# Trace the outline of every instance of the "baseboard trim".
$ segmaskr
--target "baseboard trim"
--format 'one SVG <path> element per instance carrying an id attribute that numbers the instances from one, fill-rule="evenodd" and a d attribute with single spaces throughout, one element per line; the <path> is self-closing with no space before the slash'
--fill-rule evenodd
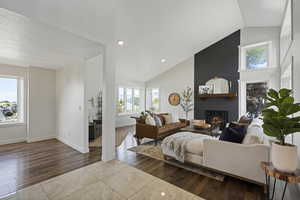
<path id="1" fill-rule="evenodd" d="M 81 153 L 88 153 L 89 151 L 89 149 L 87 149 L 78 145 L 72 143 L 68 141 L 64 138 L 60 137 L 56 137 L 56 139 L 57 139 L 61 142 L 80 152 Z"/>
<path id="2" fill-rule="evenodd" d="M 4 140 L 0 140 L 0 145 L 13 144 L 15 143 L 26 142 L 26 139 L 24 138 L 21 138 L 17 139 L 12 139 Z"/>
<path id="3" fill-rule="evenodd" d="M 29 143 L 41 141 L 45 140 L 54 139 L 58 137 L 55 135 L 51 135 L 49 136 L 40 137 L 32 138 L 28 138 L 27 141 Z"/>

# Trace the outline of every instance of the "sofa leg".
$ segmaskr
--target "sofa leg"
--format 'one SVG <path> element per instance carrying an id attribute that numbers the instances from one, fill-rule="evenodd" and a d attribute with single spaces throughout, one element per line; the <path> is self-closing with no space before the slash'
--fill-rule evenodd
<path id="1" fill-rule="evenodd" d="M 140 138 L 136 136 L 137 145 L 140 145 L 141 143 L 142 138 Z"/>

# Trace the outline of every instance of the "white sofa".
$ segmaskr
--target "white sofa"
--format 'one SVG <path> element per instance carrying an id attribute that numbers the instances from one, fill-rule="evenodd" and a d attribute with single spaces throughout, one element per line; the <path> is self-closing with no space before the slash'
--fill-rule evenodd
<path id="1" fill-rule="evenodd" d="M 263 135 L 262 129 L 258 123 L 254 122 L 249 127 L 245 138 L 242 144 L 221 141 L 206 135 L 202 140 L 197 139 L 188 143 L 187 145 L 185 157 L 185 162 L 194 164 L 208 168 L 238 178 L 262 185 L 265 184 L 265 176 L 263 171 L 260 166 L 262 161 L 269 161 L 270 146 Z M 165 158 L 176 157 L 174 153 L 168 149 L 162 148 Z M 260 141 L 253 144 L 248 144 L 246 140 L 253 136 Z"/>

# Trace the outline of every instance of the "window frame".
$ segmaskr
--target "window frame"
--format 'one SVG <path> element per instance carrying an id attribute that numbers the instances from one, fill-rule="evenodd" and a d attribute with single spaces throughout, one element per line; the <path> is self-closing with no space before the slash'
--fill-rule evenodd
<path id="1" fill-rule="evenodd" d="M 118 112 L 118 110 L 117 109 L 117 113 L 119 116 L 123 115 L 127 115 L 136 114 L 140 112 L 141 110 L 141 97 L 142 99 L 141 93 L 141 89 L 139 88 L 134 87 L 130 87 L 118 86 L 117 89 L 117 105 L 118 107 L 119 97 L 119 92 L 120 88 L 123 88 L 124 105 L 124 112 Z M 131 111 L 127 111 L 126 107 L 127 101 L 127 89 L 130 89 L 131 91 L 131 96 L 132 100 Z M 136 112 L 134 109 L 134 100 L 135 90 L 138 90 L 139 92 L 139 100 L 140 98 L 139 105 L 139 110 L 138 108 Z"/>
<path id="2" fill-rule="evenodd" d="M 268 88 L 270 88 L 270 80 L 264 79 L 260 79 L 256 80 L 253 80 L 239 81 L 239 114 L 239 118 L 244 115 L 247 114 L 247 84 L 256 83 L 262 83 L 262 82 L 266 83 Z"/>
<path id="3" fill-rule="evenodd" d="M 15 79 L 17 80 L 17 107 L 18 119 L 15 121 L 8 121 L 0 122 L 0 126 L 20 125 L 26 124 L 25 123 L 25 92 L 24 94 L 25 88 L 24 77 L 19 76 L 7 75 L 0 74 L 0 78 Z"/>
<path id="4" fill-rule="evenodd" d="M 273 55 L 272 46 L 273 46 L 272 41 L 269 41 L 265 42 L 258 43 L 242 46 L 240 46 L 240 57 L 239 55 L 240 63 L 239 72 L 248 71 L 259 71 L 269 69 L 274 67 L 273 59 Z M 267 62 L 267 66 L 262 68 L 251 69 L 247 68 L 247 60 L 246 58 L 247 54 L 247 50 L 254 48 L 260 47 L 262 46 L 267 46 L 268 56 Z"/>
<path id="5" fill-rule="evenodd" d="M 160 104 L 161 100 L 160 102 L 160 88 L 148 88 L 149 92 L 149 99 L 150 101 L 148 109 L 150 110 L 153 106 L 152 101 L 152 91 L 154 90 L 158 90 L 158 110 L 154 111 L 155 112 L 160 112 L 161 105 Z"/>

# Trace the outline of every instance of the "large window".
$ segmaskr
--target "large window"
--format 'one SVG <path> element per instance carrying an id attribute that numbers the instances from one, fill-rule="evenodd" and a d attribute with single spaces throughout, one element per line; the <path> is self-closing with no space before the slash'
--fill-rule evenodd
<path id="1" fill-rule="evenodd" d="M 159 89 L 157 88 L 151 88 L 150 91 L 150 110 L 154 112 L 159 112 Z"/>
<path id="2" fill-rule="evenodd" d="M 265 98 L 267 93 L 268 87 L 266 82 L 257 82 L 255 83 L 247 83 L 246 86 L 246 105 L 247 113 L 248 117 L 255 118 L 261 115 L 263 107 L 263 106 L 265 103 Z"/>
<path id="3" fill-rule="evenodd" d="M 136 113 L 140 111 L 140 100 L 141 102 L 140 95 L 140 89 L 134 88 L 129 88 L 119 87 L 118 89 L 118 93 L 117 112 L 120 114 L 125 114 Z"/>
<path id="4" fill-rule="evenodd" d="M 242 70 L 250 70 L 261 69 L 269 67 L 271 67 L 271 42 L 264 42 L 266 43 L 261 43 L 242 47 L 241 51 L 242 61 L 242 66 L 241 64 Z"/>
<path id="5" fill-rule="evenodd" d="M 23 114 L 22 109 L 23 105 L 22 90 L 23 81 L 19 78 L 8 77 L 0 76 L 0 124 L 3 123 L 14 123 L 23 122 Z"/>

